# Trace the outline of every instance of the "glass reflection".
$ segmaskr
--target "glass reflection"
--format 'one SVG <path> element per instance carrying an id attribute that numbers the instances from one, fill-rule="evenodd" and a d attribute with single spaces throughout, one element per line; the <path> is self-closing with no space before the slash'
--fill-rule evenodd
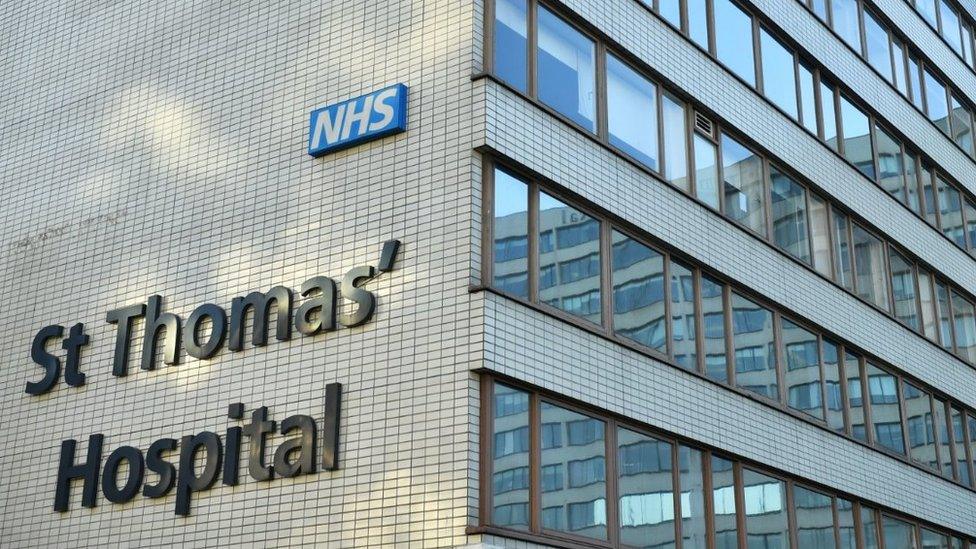
<path id="1" fill-rule="evenodd" d="M 667 339 L 665 319 L 664 272 L 664 256 L 656 251 L 616 231 L 612 232 L 612 243 L 613 324 L 615 333 L 662 352 L 667 352 Z"/>
<path id="2" fill-rule="evenodd" d="M 839 549 L 857 549 L 857 539 L 855 522 L 854 517 L 853 503 L 842 498 L 837 498 L 836 502 L 837 506 L 837 510 L 838 530 L 840 542 Z"/>
<path id="3" fill-rule="evenodd" d="M 730 0 L 713 0 L 716 54 L 719 60 L 735 73 L 751 85 L 755 87 L 755 63 L 752 42 L 752 19 L 749 15 Z"/>
<path id="4" fill-rule="evenodd" d="M 679 460 L 679 476 L 681 515 L 682 549 L 706 549 L 706 541 L 705 502 L 703 462 L 703 455 L 699 450 L 679 444 L 678 452 Z"/>
<path id="5" fill-rule="evenodd" d="M 672 444 L 627 429 L 619 428 L 618 433 L 620 542 L 629 546 L 640 547 L 668 548 L 675 546 L 675 504 L 672 476 Z"/>
<path id="6" fill-rule="evenodd" d="M 886 311 L 889 309 L 887 287 L 887 279 L 885 269 L 885 246 L 883 242 L 858 224 L 854 222 L 852 232 L 856 274 L 857 293 L 860 297 Z"/>
<path id="7" fill-rule="evenodd" d="M 785 362 L 785 379 L 789 406 L 819 419 L 823 419 L 822 397 L 819 352 L 817 336 L 788 320 L 782 319 L 782 345 Z"/>
<path id="8" fill-rule="evenodd" d="M 806 189 L 777 168 L 771 164 L 770 168 L 771 184 L 771 198 L 773 237 L 776 244 L 795 257 L 806 263 L 811 263 L 810 248 L 807 227 L 807 216 Z"/>
<path id="9" fill-rule="evenodd" d="M 784 482 L 746 468 L 743 471 L 743 486 L 745 514 L 745 523 L 748 547 L 760 547 L 766 549 L 787 549 L 789 545 L 789 530 L 786 506 L 786 487 Z"/>
<path id="10" fill-rule="evenodd" d="M 526 0 L 496 0 L 495 8 L 494 43 L 493 47 L 494 59 L 494 73 L 520 91 L 527 91 L 527 11 Z"/>
<path id="11" fill-rule="evenodd" d="M 715 549 L 738 549 L 736 518 L 736 509 L 733 465 L 732 461 L 713 455 L 711 459 L 715 538 Z"/>
<path id="12" fill-rule="evenodd" d="M 734 292 L 732 292 L 732 320 L 734 343 L 736 382 L 738 386 L 774 400 L 779 400 L 779 394 L 773 330 L 773 317 L 770 311 Z"/>
<path id="13" fill-rule="evenodd" d="M 670 264 L 670 281 L 672 337 L 672 350 L 674 358 L 678 365 L 686 369 L 697 370 L 696 331 L 696 308 L 694 274 L 691 269 L 679 262 L 672 260 Z"/>
<path id="14" fill-rule="evenodd" d="M 787 49 L 782 43 L 772 36 L 763 28 L 760 33 L 760 43 L 762 58 L 763 89 L 765 96 L 782 109 L 794 119 L 798 119 L 796 72 L 793 52 Z"/>
<path id="15" fill-rule="evenodd" d="M 917 309 L 915 285 L 915 276 L 913 264 L 893 248 L 889 248 L 889 259 L 891 274 L 892 293 L 894 297 L 895 313 L 896 317 L 914 330 L 919 330 L 919 321 Z"/>
<path id="16" fill-rule="evenodd" d="M 898 393 L 898 382 L 896 377 L 870 363 L 866 366 L 871 404 L 871 413 L 876 443 L 896 453 L 904 454 L 905 450 Z"/>
<path id="17" fill-rule="evenodd" d="M 722 137 L 722 154 L 724 205 L 726 214 L 759 234 L 764 234 L 765 221 L 764 214 L 764 193 L 762 159 L 750 150 L 723 132 Z"/>
<path id="18" fill-rule="evenodd" d="M 498 289 L 526 299 L 529 297 L 528 278 L 528 185 L 500 169 L 495 169 L 494 173 L 493 268 L 493 286 Z"/>
<path id="19" fill-rule="evenodd" d="M 706 275 L 701 275 L 701 298 L 703 322 L 702 328 L 705 358 L 705 372 L 709 377 L 726 382 L 728 377 L 725 340 L 725 320 L 723 290 L 723 285 Z"/>
<path id="20" fill-rule="evenodd" d="M 659 168 L 657 160 L 658 153 L 657 90 L 653 83 L 636 72 L 613 55 L 607 55 L 607 119 L 610 143 L 617 147 L 654 170 Z"/>
<path id="21" fill-rule="evenodd" d="M 905 382 L 904 389 L 904 396 L 906 412 L 906 418 L 911 458 L 916 462 L 938 470 L 939 466 L 936 453 L 935 434 L 930 394 L 918 388 L 910 382 Z"/>
<path id="22" fill-rule="evenodd" d="M 884 549 L 917 549 L 914 526 L 910 524 L 885 515 L 882 522 L 884 535 Z"/>
<path id="23" fill-rule="evenodd" d="M 822 345 L 826 407 L 827 415 L 826 419 L 829 427 L 838 432 L 845 432 L 844 408 L 841 387 L 842 379 L 840 370 L 838 345 L 824 338 Z"/>
<path id="24" fill-rule="evenodd" d="M 795 486 L 793 492 L 793 502 L 796 513 L 797 537 L 798 547 L 805 549 L 836 549 L 836 544 L 834 533 L 834 521 L 831 497 L 799 486 Z M 844 512 L 838 508 L 839 513 Z"/>
<path id="25" fill-rule="evenodd" d="M 492 489 L 492 524 L 516 529 L 527 530 L 529 526 L 529 394 L 499 383 L 495 383 L 494 388 L 493 414 Z"/>
<path id="26" fill-rule="evenodd" d="M 696 196 L 706 204 L 715 209 L 719 209 L 718 170 L 717 165 L 717 149 L 715 145 L 695 132 L 694 140 L 695 178 Z"/>
<path id="27" fill-rule="evenodd" d="M 601 268 L 599 238 L 600 222 L 544 193 L 539 192 L 539 251 L 540 255 L 538 276 L 540 301 L 571 314 L 597 324 L 601 324 L 601 307 L 600 274 Z"/>
<path id="28" fill-rule="evenodd" d="M 538 10 L 538 42 L 537 55 L 538 93 L 539 99 L 584 128 L 591 131 L 595 130 L 595 43 L 547 9 L 540 6 Z"/>
<path id="29" fill-rule="evenodd" d="M 847 378 L 846 387 L 849 406 L 851 429 L 851 435 L 855 438 L 864 441 L 868 440 L 865 424 L 865 418 L 863 394 L 863 386 L 860 365 L 860 358 L 850 353 L 845 353 L 845 358 L 844 371 Z"/>
<path id="30" fill-rule="evenodd" d="M 845 96 L 840 95 L 842 130 L 844 138 L 844 157 L 853 164 L 870 179 L 875 179 L 874 163 L 868 117 L 858 108 L 853 105 Z"/>

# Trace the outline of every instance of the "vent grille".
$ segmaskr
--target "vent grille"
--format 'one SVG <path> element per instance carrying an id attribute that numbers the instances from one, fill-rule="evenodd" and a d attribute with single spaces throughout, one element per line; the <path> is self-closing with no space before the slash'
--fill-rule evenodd
<path id="1" fill-rule="evenodd" d="M 695 114 L 695 125 L 696 129 L 709 136 L 714 138 L 714 125 L 712 121 L 707 117 L 701 113 L 696 111 Z"/>

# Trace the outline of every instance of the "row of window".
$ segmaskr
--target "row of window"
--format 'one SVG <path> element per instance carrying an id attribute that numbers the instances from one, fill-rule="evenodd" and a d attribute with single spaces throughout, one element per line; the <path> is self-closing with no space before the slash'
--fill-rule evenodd
<path id="1" fill-rule="evenodd" d="M 481 455 L 489 483 L 482 494 L 489 502 L 483 521 L 486 525 L 571 540 L 606 542 L 612 546 L 700 549 L 762 548 L 767 549 L 966 549 L 976 545 L 955 535 L 779 475 L 748 464 L 605 417 L 596 416 L 544 396 L 489 379 L 481 385 L 488 394 L 491 424 L 484 446 L 492 450 Z M 580 429 L 593 435 L 569 445 L 552 445 L 553 433 L 570 441 Z"/>
<path id="2" fill-rule="evenodd" d="M 598 101 L 597 82 L 605 80 L 606 143 L 661 175 L 664 179 L 768 239 L 802 239 L 796 242 L 778 243 L 800 259 L 812 265 L 818 257 L 811 248 L 812 237 L 803 236 L 806 218 L 799 218 L 792 229 L 778 227 L 766 210 L 776 213 L 776 206 L 804 202 L 802 186 L 699 113 L 612 53 L 605 53 L 604 79 L 597 77 L 597 43 L 542 5 L 537 6 L 537 53 L 528 55 L 527 0 L 498 0 L 495 4 L 495 74 L 523 92 L 533 88 L 540 101 L 589 131 L 597 131 Z M 807 67 L 763 30 L 764 66 L 779 66 L 790 74 L 788 80 L 799 84 L 800 93 L 791 85 L 781 96 L 801 106 L 805 124 L 885 190 L 939 230 L 960 247 L 976 255 L 976 202 L 921 156 L 911 150 L 815 70 Z M 827 254 L 818 268 L 842 283 L 842 275 L 829 265 L 832 256 Z M 529 57 L 535 59 L 537 78 L 528 78 Z M 887 310 L 886 296 L 875 297 Z M 726 13 L 722 20 L 735 19 Z"/>
<path id="3" fill-rule="evenodd" d="M 949 136 L 971 157 L 975 156 L 973 136 L 973 109 L 969 107 L 959 91 L 936 75 L 929 63 L 912 47 L 898 37 L 866 4 L 865 0 L 800 0 L 837 33 L 908 100 L 929 117 L 945 134 Z M 966 26 L 967 59 L 972 60 L 972 33 Z"/>
<path id="4" fill-rule="evenodd" d="M 602 332 L 636 344 L 658 356 L 717 381 L 759 395 L 780 408 L 798 411 L 835 431 L 910 460 L 975 489 L 972 461 L 976 458 L 976 415 L 857 353 L 840 341 L 810 328 L 700 269 L 633 237 L 496 166 L 488 202 L 494 207 L 491 224 L 494 258 L 488 262 L 492 286 L 506 294 L 550 308 L 579 319 Z M 839 212 L 831 212 L 822 230 L 842 229 L 843 253 L 852 255 L 843 262 L 857 286 L 887 296 L 891 287 L 895 313 L 907 323 L 922 325 L 957 343 L 971 360 L 976 360 L 976 306 L 926 272 L 921 272 L 928 287 L 920 300 L 916 267 L 901 255 Z M 806 217 L 804 207 L 779 208 L 788 214 L 783 226 L 794 225 L 796 217 Z M 499 250 L 524 250 L 520 255 L 499 255 Z M 564 268 L 584 261 L 586 269 Z M 886 261 L 891 263 L 890 275 L 884 274 Z"/>
<path id="5" fill-rule="evenodd" d="M 963 8 L 957 6 L 953 0 L 905 0 L 921 14 L 923 18 L 965 62 L 971 68 L 976 69 L 976 56 L 974 56 L 974 23 Z"/>

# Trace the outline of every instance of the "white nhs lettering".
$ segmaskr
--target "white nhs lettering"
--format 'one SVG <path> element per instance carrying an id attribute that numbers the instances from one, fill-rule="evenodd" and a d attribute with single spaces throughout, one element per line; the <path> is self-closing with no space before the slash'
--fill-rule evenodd
<path id="1" fill-rule="evenodd" d="M 369 140 L 378 138 L 405 130 L 406 114 L 406 86 L 399 84 L 350 100 L 313 111 L 310 119 L 309 154 L 317 156 Z"/>

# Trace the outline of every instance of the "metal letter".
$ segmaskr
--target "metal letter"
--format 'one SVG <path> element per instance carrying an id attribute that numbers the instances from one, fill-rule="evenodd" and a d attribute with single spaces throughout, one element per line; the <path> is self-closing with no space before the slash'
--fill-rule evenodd
<path id="1" fill-rule="evenodd" d="M 49 339 L 62 336 L 64 328 L 60 324 L 43 327 L 36 335 L 31 346 L 31 359 L 46 370 L 45 376 L 39 382 L 27 382 L 25 392 L 31 395 L 40 395 L 49 391 L 57 381 L 60 375 L 60 363 L 59 359 L 45 350 L 46 343 Z"/>
<path id="2" fill-rule="evenodd" d="M 94 434 L 89 437 L 86 463 L 74 464 L 75 450 L 78 442 L 72 439 L 62 441 L 59 465 L 57 477 L 54 510 L 60 512 L 66 512 L 69 506 L 70 486 L 71 479 L 84 478 L 82 506 L 91 508 L 96 506 L 96 496 L 103 438 L 103 434 Z"/>
<path id="3" fill-rule="evenodd" d="M 341 283 L 341 289 L 342 297 L 355 302 L 358 306 L 355 312 L 351 314 L 344 314 L 340 316 L 340 322 L 347 327 L 352 327 L 360 325 L 370 320 L 375 308 L 375 296 L 370 292 L 357 287 L 358 282 L 374 277 L 374 268 L 370 266 L 361 266 L 353 269 L 346 274 Z"/>
<path id="4" fill-rule="evenodd" d="M 288 478 L 303 474 L 310 474 L 315 472 L 316 452 L 316 426 L 314 420 L 306 415 L 296 415 L 286 418 L 281 424 L 281 434 L 285 435 L 295 429 L 301 429 L 301 437 L 285 440 L 277 449 L 274 456 L 274 470 L 281 477 Z M 293 463 L 289 461 L 295 452 L 299 454 Z"/>
<path id="5" fill-rule="evenodd" d="M 144 474 L 144 460 L 141 452 L 136 448 L 129 446 L 122 446 L 113 451 L 109 456 L 106 461 L 102 475 L 102 490 L 107 500 L 113 503 L 123 503 L 129 501 L 138 493 Z M 123 460 L 128 461 L 129 467 L 126 481 L 122 488 L 118 488 L 116 481 L 119 466 Z"/>
<path id="6" fill-rule="evenodd" d="M 178 443 L 175 439 L 167 438 L 157 440 L 151 444 L 147 451 L 146 462 L 147 468 L 159 476 L 159 481 L 154 485 L 146 484 L 143 488 L 143 496 L 151 498 L 158 498 L 166 495 L 170 490 L 174 483 L 176 472 L 175 466 L 162 458 L 163 451 L 172 451 L 176 449 Z"/>
<path id="7" fill-rule="evenodd" d="M 264 467 L 263 462 L 265 450 L 265 435 L 275 431 L 275 421 L 267 421 L 267 407 L 263 406 L 252 412 L 251 422 L 243 427 L 243 434 L 249 438 L 249 450 L 248 467 L 249 473 L 255 480 L 262 481 L 274 479 L 274 471 L 272 466 Z"/>
<path id="8" fill-rule="evenodd" d="M 381 256 L 377 270 L 380 272 L 388 272 L 392 270 L 397 256 L 400 245 L 400 240 L 389 240 L 384 243 L 382 250 Z"/>
<path id="9" fill-rule="evenodd" d="M 341 383 L 331 383 L 326 386 L 325 411 L 323 430 L 323 458 L 322 465 L 324 470 L 337 470 L 339 466 L 339 432 L 341 389 Z"/>
<path id="10" fill-rule="evenodd" d="M 248 309 L 253 310 L 253 321 L 252 342 L 253 346 L 263 346 L 267 344 L 270 309 L 271 302 L 274 301 L 277 307 L 276 339 L 283 341 L 290 339 L 291 333 L 292 295 L 291 290 L 278 285 L 265 293 L 253 292 L 244 297 L 233 298 L 232 304 L 229 348 L 233 351 L 239 351 L 243 349 L 243 332 L 245 324 L 245 316 Z"/>
<path id="11" fill-rule="evenodd" d="M 331 331 L 336 329 L 336 283 L 332 279 L 322 276 L 316 276 L 304 282 L 301 288 L 301 296 L 307 297 L 313 294 L 317 294 L 306 301 L 298 308 L 295 321 L 297 330 L 304 335 L 313 335 L 323 331 Z M 313 313 L 317 313 L 317 319 L 309 318 Z"/>
<path id="12" fill-rule="evenodd" d="M 109 311 L 106 316 L 106 321 L 111 324 L 118 324 L 112 373 L 117 377 L 123 377 L 127 375 L 128 358 L 130 349 L 130 337 L 133 320 L 144 316 L 146 307 L 143 303 Z"/>
<path id="13" fill-rule="evenodd" d="M 226 334 L 226 327 L 227 319 L 226 314 L 222 308 L 214 304 L 205 304 L 197 307 L 186 320 L 186 327 L 189 337 L 184 340 L 184 345 L 189 356 L 199 359 L 207 359 L 216 354 L 223 342 Z M 198 340 L 198 329 L 204 318 L 209 318 L 211 322 L 211 331 L 209 339 L 206 344 L 201 346 Z"/>
<path id="14" fill-rule="evenodd" d="M 80 351 L 81 347 L 87 345 L 89 341 L 89 336 L 84 333 L 84 325 L 81 323 L 77 323 L 70 329 L 68 338 L 62 342 L 62 348 L 67 351 L 65 363 L 65 381 L 69 386 L 76 387 L 84 385 L 85 381 L 85 374 L 79 371 Z"/>
<path id="15" fill-rule="evenodd" d="M 183 516 L 188 516 L 190 509 L 191 492 L 200 491 L 210 488 L 215 481 L 220 468 L 222 455 L 222 448 L 219 436 L 212 432 L 203 432 L 193 436 L 183 436 L 180 443 L 181 448 L 177 486 L 176 505 L 175 514 Z M 204 469 L 200 477 L 196 477 L 194 464 L 196 452 L 201 448 L 206 451 L 206 460 Z"/>
<path id="16" fill-rule="evenodd" d="M 172 313 L 161 313 L 162 298 L 158 295 L 154 295 L 149 298 L 146 313 L 146 323 L 144 333 L 142 361 L 141 368 L 145 370 L 151 370 L 155 369 L 156 342 L 159 331 L 165 328 L 164 353 L 164 363 L 169 364 L 179 364 L 179 349 L 181 337 L 181 323 L 179 317 Z"/>

